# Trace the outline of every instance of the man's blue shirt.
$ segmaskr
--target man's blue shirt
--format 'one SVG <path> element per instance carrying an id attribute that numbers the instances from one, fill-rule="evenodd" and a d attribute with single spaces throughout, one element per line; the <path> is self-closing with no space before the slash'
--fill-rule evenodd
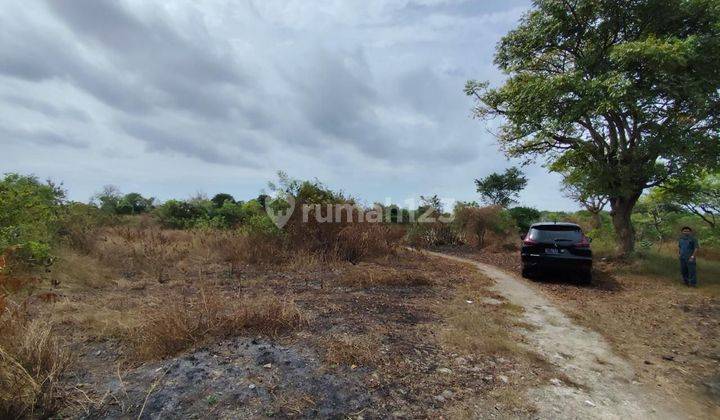
<path id="1" fill-rule="evenodd" d="M 696 239 L 692 236 L 681 236 L 678 241 L 678 244 L 680 253 L 680 257 L 684 259 L 688 259 L 694 252 L 698 248 L 698 244 Z"/>

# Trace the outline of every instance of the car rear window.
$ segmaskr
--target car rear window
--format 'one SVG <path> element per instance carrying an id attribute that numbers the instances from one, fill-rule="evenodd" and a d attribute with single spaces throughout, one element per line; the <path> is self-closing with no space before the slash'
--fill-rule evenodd
<path id="1" fill-rule="evenodd" d="M 542 226 L 531 228 L 531 229 L 528 235 L 531 239 L 540 242 L 553 242 L 557 240 L 565 241 L 580 242 L 583 236 L 582 232 L 579 228 L 570 226 Z"/>

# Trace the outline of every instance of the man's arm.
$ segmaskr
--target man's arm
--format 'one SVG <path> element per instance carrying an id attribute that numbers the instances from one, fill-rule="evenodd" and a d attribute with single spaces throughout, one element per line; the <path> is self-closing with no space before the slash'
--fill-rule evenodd
<path id="1" fill-rule="evenodd" d="M 695 259 L 696 257 L 697 250 L 699 249 L 699 243 L 696 238 L 693 238 L 693 251 L 690 257 L 690 259 Z"/>

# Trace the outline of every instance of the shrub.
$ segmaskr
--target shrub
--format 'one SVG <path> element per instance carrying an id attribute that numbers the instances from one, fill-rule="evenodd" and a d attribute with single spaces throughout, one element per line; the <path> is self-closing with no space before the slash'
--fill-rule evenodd
<path id="1" fill-rule="evenodd" d="M 541 214 L 539 211 L 533 208 L 525 207 L 515 207 L 508 210 L 508 212 L 515 222 L 517 226 L 520 233 L 526 233 L 529 229 L 532 224 L 539 221 Z"/>
<path id="2" fill-rule="evenodd" d="M 247 215 L 243 207 L 242 203 L 238 204 L 226 200 L 219 208 L 216 208 L 211 211 L 211 217 L 219 222 L 219 227 L 224 228 L 233 228 L 246 221 Z"/>
<path id="3" fill-rule="evenodd" d="M 59 235 L 61 240 L 66 243 L 74 249 L 86 254 L 90 253 L 94 247 L 97 240 L 99 227 L 110 226 L 119 223 L 119 219 L 115 216 L 102 210 L 95 206 L 86 204 L 73 202 L 68 204 L 64 207 L 59 220 Z"/>
<path id="4" fill-rule="evenodd" d="M 167 228 L 184 229 L 195 227 L 196 219 L 207 217 L 207 209 L 200 204 L 184 201 L 170 200 L 157 207 L 156 213 L 162 225 Z"/>
<path id="5" fill-rule="evenodd" d="M 458 243 L 458 237 L 451 224 L 440 222 L 435 222 L 431 223 L 414 223 L 407 228 L 406 240 L 410 245 L 422 247 L 433 246 L 454 245 Z"/>
<path id="6" fill-rule="evenodd" d="M 394 244 L 396 236 L 393 236 L 391 227 L 374 223 L 355 223 L 346 225 L 338 233 L 335 244 L 335 254 L 339 259 L 353 263 L 356 263 L 365 258 L 385 255 L 393 251 Z"/>
<path id="7" fill-rule="evenodd" d="M 45 265 L 51 261 L 49 253 L 49 246 L 55 240 L 58 230 L 58 222 L 65 193 L 60 187 L 49 182 L 41 183 L 35 177 L 12 174 L 7 174 L 0 182 L 0 252 L 11 247 L 15 258 L 11 262 L 31 267 L 41 265 Z"/>
<path id="8" fill-rule="evenodd" d="M 282 232 L 266 214 L 258 214 L 250 217 L 242 227 L 241 231 L 249 235 L 256 235 L 259 237 L 270 237 L 282 235 Z"/>
<path id="9" fill-rule="evenodd" d="M 487 238 L 489 234 L 494 234 L 499 236 L 503 242 L 509 237 L 514 237 L 514 233 L 517 229 L 511 216 L 499 206 L 479 207 L 465 206 L 461 206 L 455 209 L 455 223 L 460 234 L 466 243 L 482 248 L 487 244 Z"/>

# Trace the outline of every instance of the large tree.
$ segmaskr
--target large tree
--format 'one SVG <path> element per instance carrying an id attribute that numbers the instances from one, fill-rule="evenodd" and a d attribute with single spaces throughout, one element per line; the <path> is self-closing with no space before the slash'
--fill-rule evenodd
<path id="1" fill-rule="evenodd" d="M 494 62 L 509 76 L 502 86 L 491 89 L 487 82 L 469 81 L 465 92 L 478 100 L 474 113 L 480 118 L 502 118 L 503 122 L 498 134 L 503 149 L 511 156 L 523 156 L 530 160 L 540 155 L 550 164 L 565 170 L 582 171 L 592 182 L 592 193 L 608 195 L 620 252 L 625 255 L 634 249 L 634 234 L 630 219 L 631 211 L 644 190 L 679 176 L 690 176 L 700 168 L 717 167 L 719 157 L 720 99 L 720 2 L 715 0 L 536 0 L 533 7 L 521 20 L 518 27 L 506 35 L 498 45 Z"/>

